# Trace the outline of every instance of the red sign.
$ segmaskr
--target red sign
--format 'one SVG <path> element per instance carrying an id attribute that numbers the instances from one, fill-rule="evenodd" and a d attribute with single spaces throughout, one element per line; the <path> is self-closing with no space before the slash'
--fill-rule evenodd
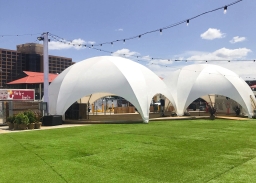
<path id="1" fill-rule="evenodd" d="M 0 92 L 0 100 L 34 100 L 35 98 L 35 91 L 32 89 L 1 89 Z"/>

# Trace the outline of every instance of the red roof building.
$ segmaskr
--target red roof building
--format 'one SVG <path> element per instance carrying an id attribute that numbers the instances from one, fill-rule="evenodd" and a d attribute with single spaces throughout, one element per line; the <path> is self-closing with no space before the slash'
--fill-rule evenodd
<path id="1" fill-rule="evenodd" d="M 27 76 L 10 82 L 6 84 L 9 84 L 7 85 L 12 84 L 35 84 L 44 83 L 44 73 L 36 72 L 27 71 L 23 71 Z M 59 74 L 53 74 L 49 73 L 49 83 L 53 81 L 58 75 Z"/>
<path id="2" fill-rule="evenodd" d="M 43 93 L 44 73 L 39 72 L 23 71 L 23 72 L 25 75 L 25 77 L 12 81 L 6 84 L 10 86 L 10 87 L 7 88 L 14 89 L 35 89 L 35 98 L 36 100 L 40 100 L 42 98 L 43 94 Z M 57 74 L 53 74 L 49 73 L 49 83 L 50 83 L 59 75 Z"/>

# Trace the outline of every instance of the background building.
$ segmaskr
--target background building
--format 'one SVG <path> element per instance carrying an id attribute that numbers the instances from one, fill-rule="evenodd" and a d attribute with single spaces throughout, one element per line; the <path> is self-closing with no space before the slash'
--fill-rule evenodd
<path id="1" fill-rule="evenodd" d="M 13 81 L 27 76 L 28 75 L 22 71 L 42 72 L 44 71 L 43 64 L 43 45 L 34 43 L 27 43 L 25 44 L 17 45 L 17 50 L 12 50 L 0 48 L 0 88 L 11 89 L 17 88 L 20 89 L 35 89 L 35 95 L 37 100 L 40 100 L 43 95 L 43 90 L 43 86 L 39 83 L 31 83 L 7 84 Z M 61 57 L 59 56 L 49 55 L 49 73 L 56 74 L 60 73 L 68 67 L 75 63 L 72 62 L 72 58 Z"/>
<path id="2" fill-rule="evenodd" d="M 25 44 L 17 45 L 17 50 L 12 50 L 0 48 L 0 88 L 11 88 L 16 87 L 13 85 L 7 85 L 7 83 L 25 76 L 23 72 L 24 71 L 43 72 L 43 45 L 34 43 L 27 43 Z M 68 67 L 74 63 L 71 58 L 49 55 L 49 73 L 53 73 L 55 74 L 60 73 Z M 26 88 L 25 84 L 18 87 L 21 89 Z"/>

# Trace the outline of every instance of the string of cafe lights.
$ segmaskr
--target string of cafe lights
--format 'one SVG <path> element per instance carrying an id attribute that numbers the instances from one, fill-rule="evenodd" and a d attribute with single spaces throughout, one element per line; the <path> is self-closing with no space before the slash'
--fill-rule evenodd
<path id="1" fill-rule="evenodd" d="M 111 54 L 112 54 L 115 52 L 97 48 L 96 46 L 102 46 L 105 44 L 112 44 L 112 46 L 114 42 L 122 41 L 124 42 L 127 40 L 129 40 L 137 38 L 141 38 L 141 36 L 147 34 L 155 32 L 159 30 L 161 34 L 164 29 L 168 29 L 177 26 L 186 22 L 188 24 L 190 20 L 197 18 L 205 14 L 216 11 L 220 9 L 224 9 L 224 14 L 227 10 L 227 7 L 235 4 L 242 1 L 243 0 L 239 0 L 224 6 L 202 13 L 191 18 L 187 19 L 183 21 L 178 22 L 169 26 L 168 26 L 158 29 L 152 31 L 148 31 L 137 36 L 135 36 L 128 38 L 116 40 L 114 41 L 97 44 L 81 44 L 75 43 L 72 41 L 67 41 L 67 39 L 62 38 L 59 36 L 49 33 L 49 36 L 56 41 L 61 43 L 70 45 L 76 47 L 82 47 L 92 49 L 103 52 Z M 177 61 L 182 61 L 186 62 L 191 61 L 205 61 L 206 63 L 210 61 L 224 61 L 228 62 L 235 61 L 254 61 L 255 63 L 255 60 L 178 60 L 172 59 L 160 58 L 145 56 L 136 55 L 124 54 L 118 54 L 118 56 L 129 57 L 134 57 L 132 58 L 137 59 L 138 62 L 148 62 L 151 60 L 153 61 L 158 60 Z M 160 65 L 153 62 L 149 63 L 151 64 Z M 165 65 L 163 66 L 167 67 L 169 66 Z M 146 60 L 141 60 L 144 59 L 147 58 Z"/>
<path id="2" fill-rule="evenodd" d="M 123 57 L 131 57 L 135 59 L 139 62 L 146 62 L 152 65 L 160 65 L 164 67 L 168 67 L 169 66 L 162 64 L 152 62 L 154 61 L 158 61 L 160 60 L 165 61 L 186 62 L 221 62 L 226 62 L 243 61 L 250 61 L 255 62 L 255 58 L 254 60 L 248 60 L 250 59 L 244 60 L 233 60 L 229 59 L 223 60 L 181 60 L 166 58 L 161 58 L 145 56 L 136 55 L 124 54 L 117 54 L 116 52 L 116 55 Z M 92 46 L 87 46 L 87 48 L 92 49 L 103 52 L 110 54 L 114 54 L 115 52 L 110 51 L 102 49 L 97 48 Z M 49 36 L 54 40 L 63 43 L 55 36 L 50 33 L 49 32 Z M 72 46 L 78 46 L 80 45 L 72 44 Z M 146 60 L 143 60 L 144 59 Z"/>
<path id="3" fill-rule="evenodd" d="M 117 42 L 121 42 L 125 43 L 126 41 L 140 38 L 145 35 L 157 32 L 161 32 L 159 33 L 162 34 L 163 30 L 169 29 L 185 23 L 188 25 L 191 21 L 192 20 L 204 15 L 210 13 L 217 11 L 221 9 L 224 9 L 224 15 L 227 11 L 227 8 L 230 6 L 234 5 L 242 1 L 243 0 L 238 0 L 229 4 L 212 10 L 204 12 L 195 16 L 178 22 L 161 28 L 145 32 L 138 35 L 126 38 L 114 40 L 112 41 L 103 42 L 98 44 L 92 44 L 88 45 L 84 44 L 76 44 L 71 42 L 73 41 L 67 41 L 67 39 L 65 39 L 59 36 L 51 34 L 53 37 L 54 35 L 56 39 L 59 39 L 59 41 L 64 43 L 65 44 L 70 44 L 78 46 L 89 47 L 102 46 L 108 44 L 112 45 Z"/>
<path id="4" fill-rule="evenodd" d="M 217 61 L 218 62 L 244 61 L 251 61 L 255 62 L 255 60 L 230 60 L 232 59 L 224 60 L 189 60 L 185 60 L 169 59 L 157 58 L 147 57 L 147 60 L 141 60 L 141 59 L 146 57 L 144 56 L 132 55 L 126 54 L 120 54 L 117 56 L 126 57 L 132 57 L 136 59 L 136 61 L 141 62 L 145 62 L 149 64 L 147 65 L 156 65 L 164 67 L 172 67 L 167 65 L 153 62 L 154 61 L 164 61 L 187 62 L 197 62 L 195 61 L 203 62 L 207 62 L 205 63 Z M 241 76 L 237 75 L 223 75 L 219 73 L 212 73 L 203 71 L 195 70 L 191 70 L 185 69 L 182 67 L 183 68 L 178 68 L 176 69 L 187 70 L 196 73 L 198 72 L 206 74 L 217 75 L 221 75 L 225 77 L 234 77 L 241 78 Z M 87 48 L 96 50 L 112 54 L 115 52 L 113 52 L 97 48 L 91 46 L 87 46 Z M 55 36 L 52 36 L 49 32 L 49 36 L 53 38 L 54 40 L 59 41 Z M 251 79 L 255 80 L 256 78 L 250 77 L 246 77 L 247 79 Z M 71 46 L 75 46 L 77 45 L 73 45 Z"/>
<path id="5" fill-rule="evenodd" d="M 6 35 L 0 35 L 0 37 L 19 37 L 28 36 L 41 35 L 41 33 L 31 33 L 29 34 L 20 34 Z"/>

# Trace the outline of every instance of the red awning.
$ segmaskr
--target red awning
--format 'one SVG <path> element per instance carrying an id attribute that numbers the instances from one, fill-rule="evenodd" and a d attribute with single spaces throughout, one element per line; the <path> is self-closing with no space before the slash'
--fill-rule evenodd
<path id="1" fill-rule="evenodd" d="M 253 86 L 249 86 L 252 88 L 256 88 L 256 85 L 251 85 Z"/>
<path id="2" fill-rule="evenodd" d="M 27 76 L 23 78 L 18 79 L 8 83 L 6 84 L 33 84 L 44 83 L 44 73 L 37 72 L 23 71 Z M 59 75 L 57 74 L 53 74 L 49 73 L 49 82 L 51 82 Z"/>

